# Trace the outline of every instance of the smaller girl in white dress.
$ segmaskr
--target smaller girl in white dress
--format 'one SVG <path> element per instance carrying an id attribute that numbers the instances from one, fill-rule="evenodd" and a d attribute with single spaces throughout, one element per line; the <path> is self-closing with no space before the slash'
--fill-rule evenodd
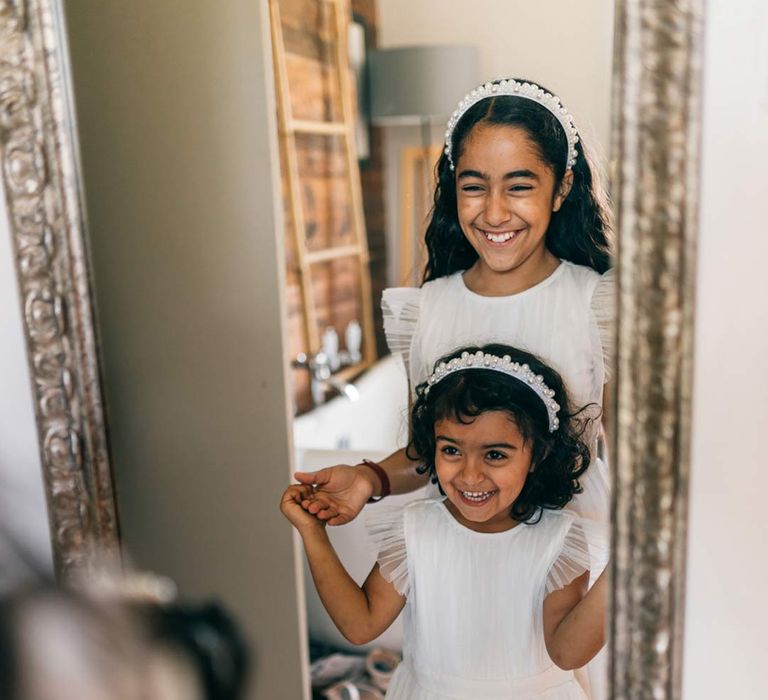
<path id="1" fill-rule="evenodd" d="M 405 656 L 385 695 L 390 700 L 583 700 L 586 696 L 572 673 L 595 656 L 604 643 L 606 593 L 604 575 L 587 591 L 589 572 L 588 530 L 596 525 L 562 509 L 580 489 L 578 480 L 590 463 L 589 449 L 581 436 L 589 419 L 587 409 L 572 411 L 560 375 L 531 354 L 502 345 L 465 348 L 441 360 L 418 390 L 412 413 L 413 432 L 409 450 L 440 487 L 442 497 L 416 501 L 398 509 L 380 506 L 368 520 L 379 559 L 361 588 L 354 582 L 336 556 L 321 521 L 300 506 L 313 489 L 302 483 L 287 488 L 280 508 L 301 534 L 315 584 L 325 607 L 342 634 L 352 643 L 364 644 L 380 635 L 405 607 Z"/>

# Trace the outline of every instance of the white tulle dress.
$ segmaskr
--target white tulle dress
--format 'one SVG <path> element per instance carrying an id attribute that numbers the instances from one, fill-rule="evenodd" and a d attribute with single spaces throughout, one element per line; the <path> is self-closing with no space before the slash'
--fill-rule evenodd
<path id="1" fill-rule="evenodd" d="M 424 381 L 439 358 L 463 346 L 503 343 L 534 353 L 561 374 L 575 406 L 602 405 L 604 383 L 608 378 L 609 359 L 613 351 L 614 283 L 612 270 L 602 275 L 586 267 L 562 261 L 555 271 L 540 283 L 515 295 L 496 297 L 482 296 L 467 289 L 461 272 L 429 282 L 420 288 L 391 288 L 384 291 L 382 305 L 386 338 L 391 351 L 403 357 L 412 388 Z M 599 425 L 596 421 L 585 435 L 594 459 L 580 481 L 583 489 L 566 507 L 577 516 L 605 524 L 609 521 L 610 501 L 608 465 L 597 457 Z M 590 666 L 590 683 L 582 673 L 581 680 L 593 700 L 605 698 L 605 666 L 599 656 Z M 593 581 L 604 567 L 607 548 L 602 535 L 594 535 L 590 545 L 592 553 L 591 572 Z"/>
<path id="2" fill-rule="evenodd" d="M 386 700 L 583 700 L 587 697 L 572 671 L 563 671 L 553 664 L 545 647 L 543 632 L 543 599 L 551 592 L 565 586 L 589 567 L 589 553 L 586 541 L 589 523 L 565 511 L 544 511 L 538 524 L 522 524 L 500 533 L 480 533 L 467 528 L 452 517 L 442 497 L 415 501 L 401 508 L 381 506 L 370 509 L 365 519 L 377 550 L 381 574 L 408 598 L 404 612 L 405 645 L 403 661 L 391 679 Z"/>

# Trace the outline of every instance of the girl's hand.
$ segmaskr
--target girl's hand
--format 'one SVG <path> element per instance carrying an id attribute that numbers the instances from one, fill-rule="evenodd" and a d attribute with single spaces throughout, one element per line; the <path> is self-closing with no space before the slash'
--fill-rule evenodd
<path id="1" fill-rule="evenodd" d="M 300 505 L 309 513 L 333 526 L 346 524 L 358 515 L 374 491 L 373 479 L 378 484 L 377 476 L 367 467 L 355 467 L 344 465 L 338 465 L 310 473 L 298 472 L 293 476 L 310 490 Z M 314 490 L 309 485 L 317 486 Z"/>
<path id="2" fill-rule="evenodd" d="M 302 501 L 311 498 L 313 491 L 312 487 L 304 484 L 296 484 L 288 487 L 283 494 L 280 505 L 281 512 L 301 534 L 312 531 L 323 530 L 325 523 L 301 507 Z"/>
<path id="3" fill-rule="evenodd" d="M 589 572 L 585 572 L 565 587 L 551 593 L 545 599 L 543 609 L 543 623 L 546 648 L 551 658 L 558 667 L 568 670 L 580 668 L 590 661 L 600 650 L 605 643 L 607 596 L 607 567 L 588 591 Z"/>

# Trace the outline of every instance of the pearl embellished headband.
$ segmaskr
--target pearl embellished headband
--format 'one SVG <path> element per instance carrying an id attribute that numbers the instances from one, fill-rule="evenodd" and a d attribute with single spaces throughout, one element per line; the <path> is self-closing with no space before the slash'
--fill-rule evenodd
<path id="1" fill-rule="evenodd" d="M 576 144 L 579 140 L 578 133 L 572 116 L 562 104 L 559 98 L 547 92 L 536 84 L 527 82 L 521 83 L 511 79 L 503 79 L 497 82 L 488 82 L 474 89 L 463 98 L 449 120 L 445 136 L 445 153 L 448 159 L 451 170 L 455 169 L 452 151 L 452 134 L 459 121 L 469 108 L 484 99 L 504 95 L 523 98 L 533 101 L 543 106 L 555 116 L 565 132 L 568 145 L 568 154 L 566 162 L 566 169 L 571 169 L 575 164 L 577 157 Z"/>
<path id="2" fill-rule="evenodd" d="M 454 372 L 476 369 L 490 370 L 500 372 L 512 377 L 524 383 L 536 393 L 544 403 L 548 413 L 549 421 L 549 432 L 554 432 L 559 426 L 559 419 L 557 415 L 560 407 L 554 399 L 555 392 L 544 383 L 542 376 L 534 373 L 527 364 L 521 364 L 512 361 L 509 355 L 501 357 L 479 351 L 472 353 L 464 351 L 461 356 L 439 364 L 435 369 L 434 373 L 428 377 L 424 393 L 425 397 L 429 392 L 430 388 Z"/>

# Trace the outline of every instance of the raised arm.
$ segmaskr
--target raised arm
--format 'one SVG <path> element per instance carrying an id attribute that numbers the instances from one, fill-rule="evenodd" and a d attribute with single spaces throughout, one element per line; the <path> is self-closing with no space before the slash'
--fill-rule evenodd
<path id="1" fill-rule="evenodd" d="M 358 586 L 345 569 L 332 546 L 325 530 L 324 523 L 302 509 L 301 502 L 311 493 L 311 487 L 304 485 L 293 485 L 286 490 L 281 501 L 281 510 L 298 531 L 302 539 L 313 579 L 322 602 L 334 623 L 345 638 L 352 644 L 364 644 L 374 639 L 390 626 L 402 609 L 406 599 L 397 592 L 394 586 L 381 576 L 378 565 L 374 566 L 362 587 Z"/>
<path id="2" fill-rule="evenodd" d="M 607 602 L 607 570 L 598 577 L 594 585 L 587 591 L 589 571 L 577 578 L 567 586 L 551 593 L 544 601 L 543 613 L 544 633 L 547 651 L 556 665 L 567 670 L 579 668 L 591 660 L 600 650 L 605 643 L 606 610 Z"/>
<path id="3" fill-rule="evenodd" d="M 340 525 L 348 523 L 356 517 L 370 498 L 382 496 L 382 482 L 376 472 L 368 466 L 360 465 L 337 465 L 314 472 L 298 472 L 293 476 L 302 483 L 316 486 L 302 504 L 306 510 L 331 525 Z M 408 458 L 405 449 L 401 449 L 378 463 L 386 473 L 392 494 L 408 493 L 425 485 L 428 477 L 415 472 L 419 462 Z"/>

